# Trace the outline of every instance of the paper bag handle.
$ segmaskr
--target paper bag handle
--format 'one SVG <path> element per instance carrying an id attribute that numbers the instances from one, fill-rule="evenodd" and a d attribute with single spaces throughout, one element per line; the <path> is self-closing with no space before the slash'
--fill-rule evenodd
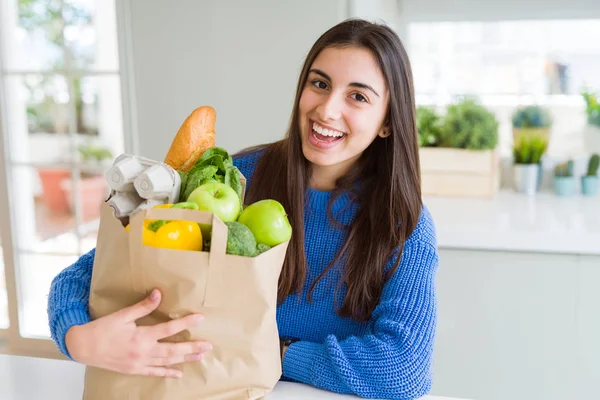
<path id="1" fill-rule="evenodd" d="M 211 247 L 210 253 L 219 254 L 225 254 L 227 241 L 227 226 L 219 219 L 217 215 L 211 212 L 187 209 L 179 208 L 149 208 L 138 211 L 134 216 L 130 218 L 130 231 L 132 238 L 136 245 L 143 246 L 142 240 L 143 230 L 143 223 L 145 219 L 162 220 L 182 220 L 212 225 L 211 230 L 212 230 Z"/>

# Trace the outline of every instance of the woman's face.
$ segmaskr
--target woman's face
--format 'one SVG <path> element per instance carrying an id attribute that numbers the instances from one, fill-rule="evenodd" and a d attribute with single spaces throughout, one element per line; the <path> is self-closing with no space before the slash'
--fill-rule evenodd
<path id="1" fill-rule="evenodd" d="M 383 75 L 372 53 L 366 49 L 354 47 L 345 48 L 325 48 L 313 62 L 299 101 L 300 131 L 304 156 L 318 169 L 335 169 L 338 176 L 344 173 L 359 157 L 378 135 L 384 137 L 389 134 L 384 127 L 384 119 L 386 115 L 389 95 Z"/>

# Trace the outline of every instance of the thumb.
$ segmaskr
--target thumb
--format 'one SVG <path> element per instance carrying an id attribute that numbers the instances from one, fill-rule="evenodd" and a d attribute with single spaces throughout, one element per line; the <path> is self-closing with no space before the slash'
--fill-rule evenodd
<path id="1" fill-rule="evenodd" d="M 161 294 L 158 289 L 154 289 L 146 298 L 139 302 L 122 310 L 123 311 L 123 315 L 127 321 L 134 321 L 147 315 L 148 315 L 158 307 L 160 303 L 161 299 Z"/>

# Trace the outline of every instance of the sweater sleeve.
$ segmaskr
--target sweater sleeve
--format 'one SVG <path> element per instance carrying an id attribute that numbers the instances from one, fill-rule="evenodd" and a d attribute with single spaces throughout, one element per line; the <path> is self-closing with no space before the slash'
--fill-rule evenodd
<path id="1" fill-rule="evenodd" d="M 374 310 L 370 323 L 370 333 L 362 337 L 352 336 L 340 341 L 333 335 L 328 335 L 323 343 L 300 341 L 293 343 L 286 351 L 283 362 L 283 376 L 330 391 L 361 396 L 366 398 L 407 399 L 416 399 L 428 393 L 432 386 L 431 370 L 436 321 L 435 276 L 438 264 L 437 248 L 431 243 L 421 239 L 406 242 L 398 269 L 392 278 L 385 285 L 379 305 Z"/>
<path id="2" fill-rule="evenodd" d="M 83 255 L 73 264 L 61 271 L 53 280 L 51 284 L 48 299 L 48 305 L 47 309 L 49 325 L 51 336 L 59 350 L 67 357 L 72 359 L 65 345 L 65 335 L 69 328 L 75 325 L 82 325 L 91 321 L 88 309 L 92 270 L 94 261 L 95 249 Z"/>

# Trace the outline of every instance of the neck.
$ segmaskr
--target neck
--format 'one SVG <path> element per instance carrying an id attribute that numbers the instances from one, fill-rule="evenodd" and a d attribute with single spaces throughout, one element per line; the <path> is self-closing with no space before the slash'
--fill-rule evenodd
<path id="1" fill-rule="evenodd" d="M 310 181 L 309 184 L 311 188 L 321 191 L 330 191 L 336 189 L 336 181 L 345 174 L 346 174 L 351 166 L 351 163 L 342 163 L 342 164 L 327 166 L 321 166 L 312 164 Z"/>

